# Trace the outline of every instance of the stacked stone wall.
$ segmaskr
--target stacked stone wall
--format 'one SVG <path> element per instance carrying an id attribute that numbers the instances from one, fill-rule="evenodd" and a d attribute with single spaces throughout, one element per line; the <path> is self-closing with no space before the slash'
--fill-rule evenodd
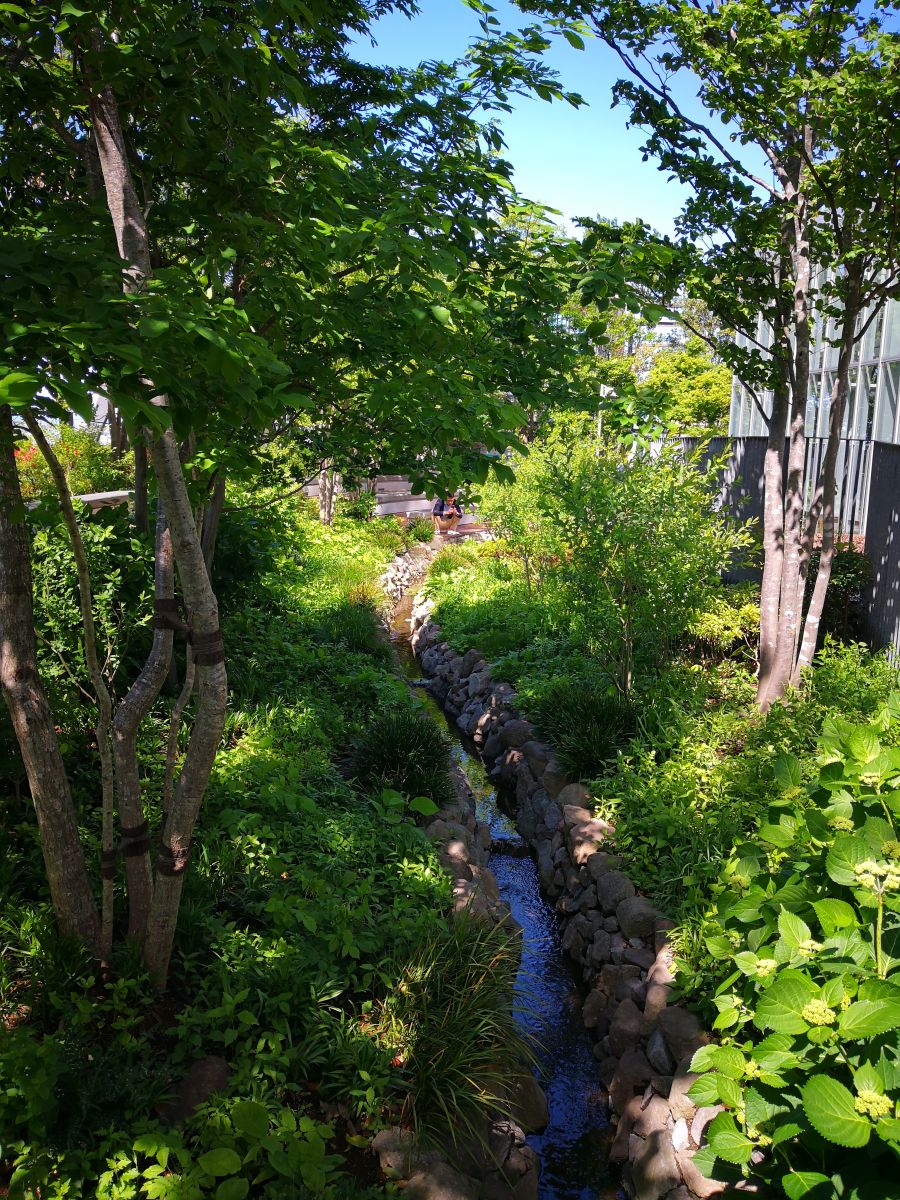
<path id="1" fill-rule="evenodd" d="M 493 778 L 514 797 L 518 827 L 535 854 L 542 890 L 554 901 L 561 920 L 563 949 L 578 965 L 588 992 L 583 1005 L 584 1024 L 594 1034 L 598 1073 L 608 1089 L 616 1133 L 609 1157 L 621 1166 L 625 1190 L 638 1200 L 705 1200 L 724 1191 L 723 1185 L 704 1178 L 692 1160 L 708 1125 L 720 1108 L 698 1108 L 686 1095 L 694 1079 L 688 1068 L 695 1050 L 710 1040 L 694 1014 L 674 999 L 670 932 L 673 926 L 635 886 L 610 848 L 610 827 L 592 815 L 590 794 L 581 784 L 570 779 L 549 748 L 516 710 L 514 689 L 494 679 L 483 656 L 475 648 L 462 655 L 452 650 L 431 616 L 432 602 L 419 599 L 411 609 L 410 640 L 432 693 L 463 733 L 472 739 Z"/>

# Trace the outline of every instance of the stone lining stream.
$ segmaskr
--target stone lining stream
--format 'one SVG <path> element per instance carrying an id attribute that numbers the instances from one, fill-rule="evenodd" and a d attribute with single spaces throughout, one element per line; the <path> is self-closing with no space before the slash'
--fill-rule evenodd
<path id="1" fill-rule="evenodd" d="M 392 636 L 403 671 L 431 715 L 450 735 L 454 762 L 465 778 L 474 798 L 476 820 L 491 831 L 491 852 L 487 865 L 496 878 L 500 894 L 522 931 L 522 958 L 517 978 L 515 1000 L 517 1020 L 533 1042 L 537 1058 L 535 1074 L 547 1097 L 549 1119 L 545 1129 L 526 1138 L 540 1160 L 539 1200 L 597 1200 L 618 1195 L 607 1157 L 612 1134 L 608 1119 L 608 1096 L 599 1078 L 592 1040 L 581 1019 L 582 992 L 573 967 L 563 951 L 558 916 L 541 893 L 536 865 L 511 816 L 506 814 L 479 758 L 435 701 L 424 692 L 420 669 L 409 643 L 409 617 L 415 592 L 407 591 L 397 607 L 392 624 Z"/>

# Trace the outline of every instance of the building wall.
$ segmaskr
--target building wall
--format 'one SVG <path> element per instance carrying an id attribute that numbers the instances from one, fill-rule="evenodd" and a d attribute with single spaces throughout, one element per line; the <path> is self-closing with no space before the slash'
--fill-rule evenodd
<path id="1" fill-rule="evenodd" d="M 882 308 L 855 349 L 850 378 L 850 389 L 844 417 L 844 437 L 900 444 L 900 300 L 891 300 Z M 830 396 L 839 351 L 826 340 L 838 336 L 839 328 L 834 319 L 817 318 L 814 325 L 812 371 L 806 416 L 806 429 L 809 436 L 827 436 Z M 766 431 L 765 418 L 746 389 L 736 377 L 733 384 L 729 431 L 732 436 L 762 436 Z M 765 346 L 772 344 L 771 330 L 761 320 L 757 333 L 758 340 Z M 771 412 L 771 392 L 765 392 L 761 398 L 761 407 L 767 415 Z M 739 335 L 738 344 L 747 344 L 747 340 Z"/>

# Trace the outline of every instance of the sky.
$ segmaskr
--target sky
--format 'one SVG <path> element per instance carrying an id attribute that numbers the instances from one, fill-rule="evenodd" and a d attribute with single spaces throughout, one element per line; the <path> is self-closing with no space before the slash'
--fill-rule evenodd
<path id="1" fill-rule="evenodd" d="M 536 98 L 513 98 L 514 112 L 501 115 L 507 144 L 505 155 L 514 165 L 516 186 L 523 195 L 560 211 L 568 219 L 599 215 L 624 221 L 640 217 L 662 234 L 670 233 L 688 190 L 659 171 L 653 160 L 642 161 L 642 131 L 626 128 L 628 107 L 611 108 L 611 88 L 624 71 L 616 54 L 596 39 L 587 41 L 585 51 L 578 51 L 559 37 L 545 59 L 558 72 L 564 89 L 580 93 L 587 103 L 577 110 L 560 100 L 549 103 Z M 461 56 L 470 40 L 479 34 L 477 15 L 460 0 L 420 0 L 422 12 L 410 19 L 394 13 L 376 22 L 371 29 L 376 45 L 367 40 L 357 42 L 356 55 L 371 63 L 410 66 L 429 59 L 446 60 Z M 496 14 L 507 28 L 522 28 L 529 19 L 505 0 L 493 0 Z"/>

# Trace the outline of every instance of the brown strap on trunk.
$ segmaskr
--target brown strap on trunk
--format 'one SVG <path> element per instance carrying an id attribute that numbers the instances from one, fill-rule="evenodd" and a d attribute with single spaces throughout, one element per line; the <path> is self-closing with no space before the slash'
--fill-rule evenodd
<path id="1" fill-rule="evenodd" d="M 188 641 L 192 648 L 195 664 L 203 666 L 209 666 L 224 662 L 225 657 L 223 636 L 220 629 L 207 633 L 196 633 L 189 630 Z"/>
<path id="2" fill-rule="evenodd" d="M 159 847 L 157 862 L 157 873 L 164 876 L 175 876 L 183 872 L 187 867 L 192 845 L 174 850 L 164 844 Z"/>

